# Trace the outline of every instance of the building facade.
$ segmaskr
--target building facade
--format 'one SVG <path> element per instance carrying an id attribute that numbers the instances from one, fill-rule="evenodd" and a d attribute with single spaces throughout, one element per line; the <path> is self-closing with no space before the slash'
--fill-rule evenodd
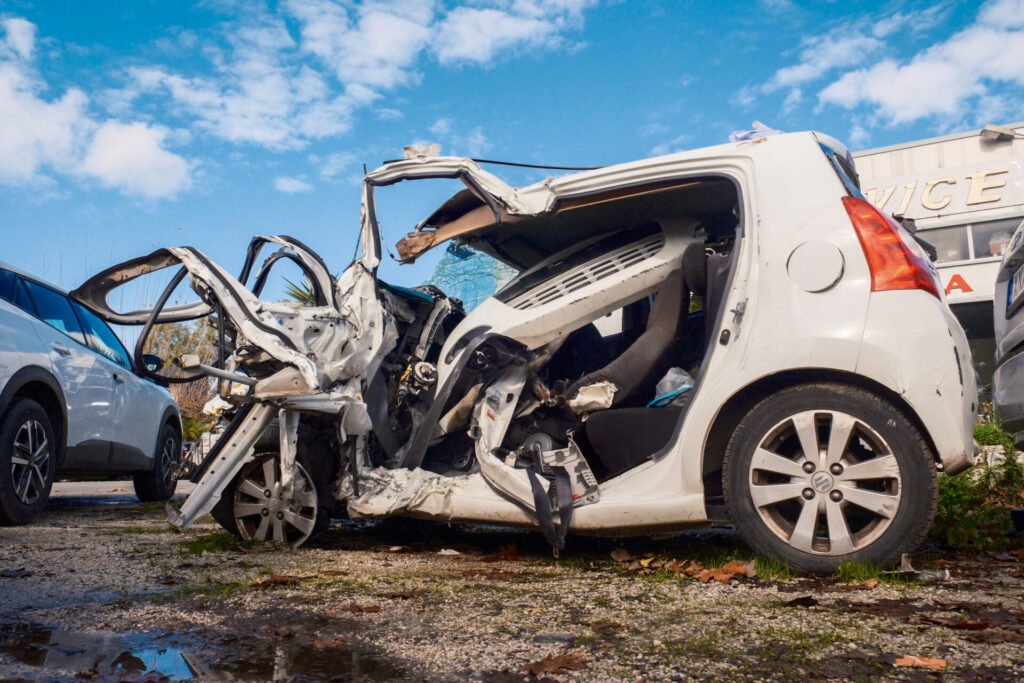
<path id="1" fill-rule="evenodd" d="M 886 213 L 914 220 L 919 236 L 937 249 L 936 265 L 950 305 L 968 334 L 982 388 L 990 384 L 993 369 L 994 339 L 992 319 L 994 285 L 1002 252 L 1024 217 L 1024 121 L 984 133 L 978 130 L 853 153 L 865 197 Z"/>

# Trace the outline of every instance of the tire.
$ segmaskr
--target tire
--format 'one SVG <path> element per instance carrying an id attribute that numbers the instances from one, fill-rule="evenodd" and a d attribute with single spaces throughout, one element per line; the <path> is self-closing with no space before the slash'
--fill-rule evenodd
<path id="1" fill-rule="evenodd" d="M 174 494 L 177 484 L 176 472 L 181 460 L 181 443 L 180 438 L 172 425 L 168 424 L 162 428 L 154 456 L 154 463 L 151 470 L 135 473 L 133 477 L 134 489 L 139 500 L 144 502 L 163 501 L 169 500 Z"/>
<path id="2" fill-rule="evenodd" d="M 54 479 L 59 449 L 51 419 L 40 404 L 31 399 L 20 398 L 12 401 L 7 411 L 0 420 L 0 525 L 19 525 L 28 523 L 44 508 L 49 497 Z"/>
<path id="3" fill-rule="evenodd" d="M 840 384 L 824 383 L 790 387 L 762 400 L 742 420 L 729 441 L 723 465 L 723 485 L 728 513 L 741 536 L 755 551 L 811 573 L 830 574 L 845 559 L 887 566 L 897 563 L 901 555 L 915 549 L 925 537 L 935 515 L 938 491 L 936 465 L 931 451 L 917 427 L 895 406 L 869 391 Z"/>
<path id="4" fill-rule="evenodd" d="M 315 495 L 315 523 L 308 536 L 296 542 L 285 540 L 290 544 L 297 546 L 314 539 L 326 530 L 332 518 L 333 502 L 332 483 L 336 473 L 336 458 L 331 458 L 328 451 L 321 442 L 319 434 L 300 423 L 296 459 L 301 468 L 302 477 L 307 478 Z M 220 498 L 210 513 L 222 528 L 241 538 L 252 538 L 254 529 L 252 524 L 241 530 L 235 512 L 236 503 L 252 502 L 250 498 L 239 491 L 240 482 L 254 475 L 259 479 L 263 461 L 272 457 L 277 468 L 279 455 L 279 428 L 276 419 L 267 429 L 254 446 L 255 456 L 223 490 Z"/>

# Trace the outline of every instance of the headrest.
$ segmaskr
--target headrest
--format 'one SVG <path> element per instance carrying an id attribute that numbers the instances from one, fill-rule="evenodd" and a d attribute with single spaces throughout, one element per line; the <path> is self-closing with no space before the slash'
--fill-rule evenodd
<path id="1" fill-rule="evenodd" d="M 703 240 L 690 244 L 684 252 L 682 259 L 682 269 L 684 277 L 684 283 L 689 291 L 704 298 L 707 288 L 706 256 Z"/>

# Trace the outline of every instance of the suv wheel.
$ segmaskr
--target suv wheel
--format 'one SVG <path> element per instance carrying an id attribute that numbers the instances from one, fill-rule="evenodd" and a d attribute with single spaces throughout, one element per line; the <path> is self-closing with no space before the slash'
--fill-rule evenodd
<path id="1" fill-rule="evenodd" d="M 0 421 L 0 524 L 7 525 L 25 524 L 43 509 L 49 497 L 54 478 L 58 448 L 51 420 L 41 405 L 30 399 L 22 398 L 12 401 L 7 412 Z"/>
<path id="2" fill-rule="evenodd" d="M 133 477 L 134 488 L 138 498 L 143 502 L 169 500 L 174 494 L 177 484 L 176 472 L 178 467 L 181 455 L 181 447 L 180 440 L 174 428 L 169 424 L 163 427 L 155 454 L 153 468 L 147 471 L 135 473 Z"/>
<path id="3" fill-rule="evenodd" d="M 849 386 L 823 383 L 791 387 L 760 401 L 739 424 L 728 445 L 723 468 L 725 496 L 731 519 L 747 543 L 757 552 L 774 557 L 806 571 L 829 574 L 844 558 L 887 565 L 898 561 L 902 553 L 912 551 L 925 538 L 934 516 L 937 498 L 937 475 L 932 453 L 918 430 L 896 407 L 870 392 Z"/>

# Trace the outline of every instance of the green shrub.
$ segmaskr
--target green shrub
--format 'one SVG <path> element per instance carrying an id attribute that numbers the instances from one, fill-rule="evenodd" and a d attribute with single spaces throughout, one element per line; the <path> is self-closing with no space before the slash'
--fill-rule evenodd
<path id="1" fill-rule="evenodd" d="M 191 418 L 183 418 L 182 423 L 182 437 L 184 442 L 190 442 L 198 440 L 200 436 L 212 427 L 212 422 Z"/>
<path id="2" fill-rule="evenodd" d="M 997 422 L 982 419 L 975 429 L 975 438 L 980 444 L 1003 446 L 1002 459 L 991 466 L 981 463 L 955 476 L 940 474 L 937 512 L 930 537 L 935 541 L 953 546 L 977 549 L 995 548 L 1004 545 L 1013 526 L 1008 510 L 1024 507 L 1024 467 L 1013 447 L 1011 437 L 1001 430 Z"/>

